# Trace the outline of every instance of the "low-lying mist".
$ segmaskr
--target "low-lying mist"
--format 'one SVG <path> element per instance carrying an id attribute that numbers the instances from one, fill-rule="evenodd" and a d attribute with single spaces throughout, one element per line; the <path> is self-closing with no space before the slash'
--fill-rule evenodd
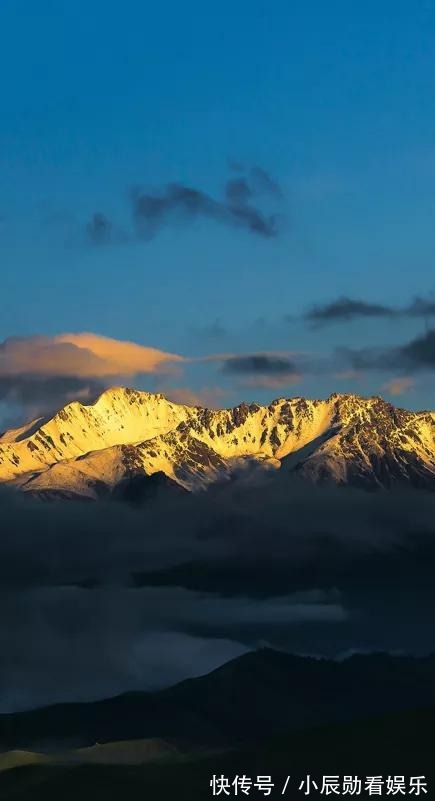
<path id="1" fill-rule="evenodd" d="M 162 492 L 137 509 L 120 503 L 40 502 L 4 489 L 1 493 L 0 575 L 2 622 L 0 629 L 0 711 L 10 711 L 58 701 L 100 698 L 127 690 L 160 687 L 209 670 L 239 654 L 265 644 L 299 653 L 338 656 L 353 651 L 383 650 L 420 653 L 434 650 L 433 620 L 435 593 L 433 588 L 435 495 L 419 491 L 366 493 L 346 488 L 316 488 L 276 472 L 260 481 L 230 482 L 195 495 Z"/>

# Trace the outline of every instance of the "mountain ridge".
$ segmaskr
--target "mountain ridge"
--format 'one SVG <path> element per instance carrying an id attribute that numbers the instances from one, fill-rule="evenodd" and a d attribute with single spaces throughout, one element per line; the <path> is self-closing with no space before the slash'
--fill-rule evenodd
<path id="1" fill-rule="evenodd" d="M 50 418 L 41 418 L 0 435 L 0 482 L 6 482 L 34 495 L 91 498 L 109 495 L 120 482 L 137 475 L 148 476 L 160 473 L 186 490 L 206 489 L 212 483 L 232 478 L 248 467 L 255 467 L 262 471 L 278 469 L 296 473 L 314 483 L 331 483 L 372 489 L 389 487 L 399 482 L 428 489 L 435 489 L 435 412 L 412 412 L 396 407 L 377 396 L 366 398 L 358 395 L 334 393 L 326 399 L 277 398 L 267 406 L 244 402 L 232 408 L 212 409 L 174 403 L 160 393 L 155 394 L 122 387 L 110 387 L 91 404 L 69 403 Z"/>
<path id="2" fill-rule="evenodd" d="M 434 655 L 419 656 L 391 655 L 387 653 L 355 654 L 341 660 L 305 656 L 264 648 L 241 655 L 205 674 L 157 691 L 134 691 L 95 701 L 61 703 L 26 711 L 0 714 L 0 750 L 35 747 L 44 749 L 55 743 L 62 748 L 66 743 L 75 747 L 120 740 L 151 738 L 173 738 L 199 741 L 252 739 L 282 732 L 301 730 L 327 723 L 366 718 L 372 714 L 387 713 L 435 705 Z"/>

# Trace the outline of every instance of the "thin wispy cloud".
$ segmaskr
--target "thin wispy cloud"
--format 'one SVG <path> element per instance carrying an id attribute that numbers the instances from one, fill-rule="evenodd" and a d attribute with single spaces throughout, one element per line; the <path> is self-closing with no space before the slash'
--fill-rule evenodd
<path id="1" fill-rule="evenodd" d="M 119 244 L 128 240 L 127 235 L 104 214 L 97 212 L 92 215 L 86 226 L 85 231 L 87 240 L 97 246 L 113 244 Z"/>
<path id="2" fill-rule="evenodd" d="M 407 306 L 397 307 L 343 296 L 326 304 L 313 306 L 304 313 L 303 318 L 314 325 L 326 325 L 336 323 L 346 323 L 365 318 L 393 319 L 402 318 L 429 318 L 435 316 L 435 301 L 428 298 L 415 297 Z"/>
<path id="3" fill-rule="evenodd" d="M 281 199 L 283 198 L 283 190 L 276 180 L 275 180 L 262 168 L 258 166 L 253 166 L 250 171 L 251 179 L 256 187 L 263 192 L 268 193 L 276 198 Z"/>
<path id="4" fill-rule="evenodd" d="M 173 225 L 186 226 L 202 219 L 210 220 L 230 228 L 239 228 L 247 232 L 266 239 L 276 237 L 280 231 L 279 218 L 277 214 L 270 211 L 264 203 L 268 197 L 277 203 L 283 201 L 283 191 L 277 182 L 261 167 L 253 167 L 237 178 L 230 178 L 225 182 L 222 197 L 215 197 L 200 188 L 176 182 L 168 183 L 160 190 L 148 190 L 137 187 L 130 192 L 130 213 L 133 231 L 128 235 L 120 232 L 120 228 L 102 211 L 96 211 L 85 225 L 85 233 L 88 241 L 94 245 L 105 245 L 134 239 L 151 240 L 163 229 Z"/>

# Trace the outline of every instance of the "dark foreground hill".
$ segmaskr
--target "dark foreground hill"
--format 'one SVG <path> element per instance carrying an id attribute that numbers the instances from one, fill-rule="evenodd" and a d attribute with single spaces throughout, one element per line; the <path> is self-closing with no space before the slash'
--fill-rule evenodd
<path id="1" fill-rule="evenodd" d="M 327 724 L 363 719 L 374 715 L 435 706 L 435 656 L 417 658 L 384 654 L 356 655 L 341 662 L 296 656 L 264 648 L 235 659 L 209 674 L 154 693 L 128 693 L 111 699 L 90 703 L 63 704 L 16 714 L 0 715 L 0 749 L 7 750 L 15 748 L 46 749 L 61 749 L 114 741 L 156 738 L 191 740 L 196 742 L 245 741 Z"/>

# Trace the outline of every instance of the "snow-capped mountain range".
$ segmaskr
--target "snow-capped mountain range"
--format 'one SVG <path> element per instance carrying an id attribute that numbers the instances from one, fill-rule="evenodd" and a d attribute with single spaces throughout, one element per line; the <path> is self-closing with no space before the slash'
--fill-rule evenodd
<path id="1" fill-rule="evenodd" d="M 81 497 L 94 499 L 111 494 L 121 482 L 138 475 L 162 474 L 186 490 L 197 490 L 236 475 L 244 466 L 254 464 L 260 468 L 288 470 L 317 483 L 331 482 L 343 485 L 354 485 L 371 489 L 389 487 L 401 481 L 420 487 L 435 488 L 435 412 L 412 412 L 396 408 L 379 397 L 364 398 L 356 395 L 333 394 L 327 400 L 308 400 L 301 397 L 276 399 L 268 406 L 243 403 L 231 409 L 209 409 L 175 404 L 161 395 L 117 387 L 106 390 L 91 406 L 72 401 L 49 419 L 39 419 L 20 428 L 7 431 L 0 435 L 0 481 L 41 496 Z"/>

